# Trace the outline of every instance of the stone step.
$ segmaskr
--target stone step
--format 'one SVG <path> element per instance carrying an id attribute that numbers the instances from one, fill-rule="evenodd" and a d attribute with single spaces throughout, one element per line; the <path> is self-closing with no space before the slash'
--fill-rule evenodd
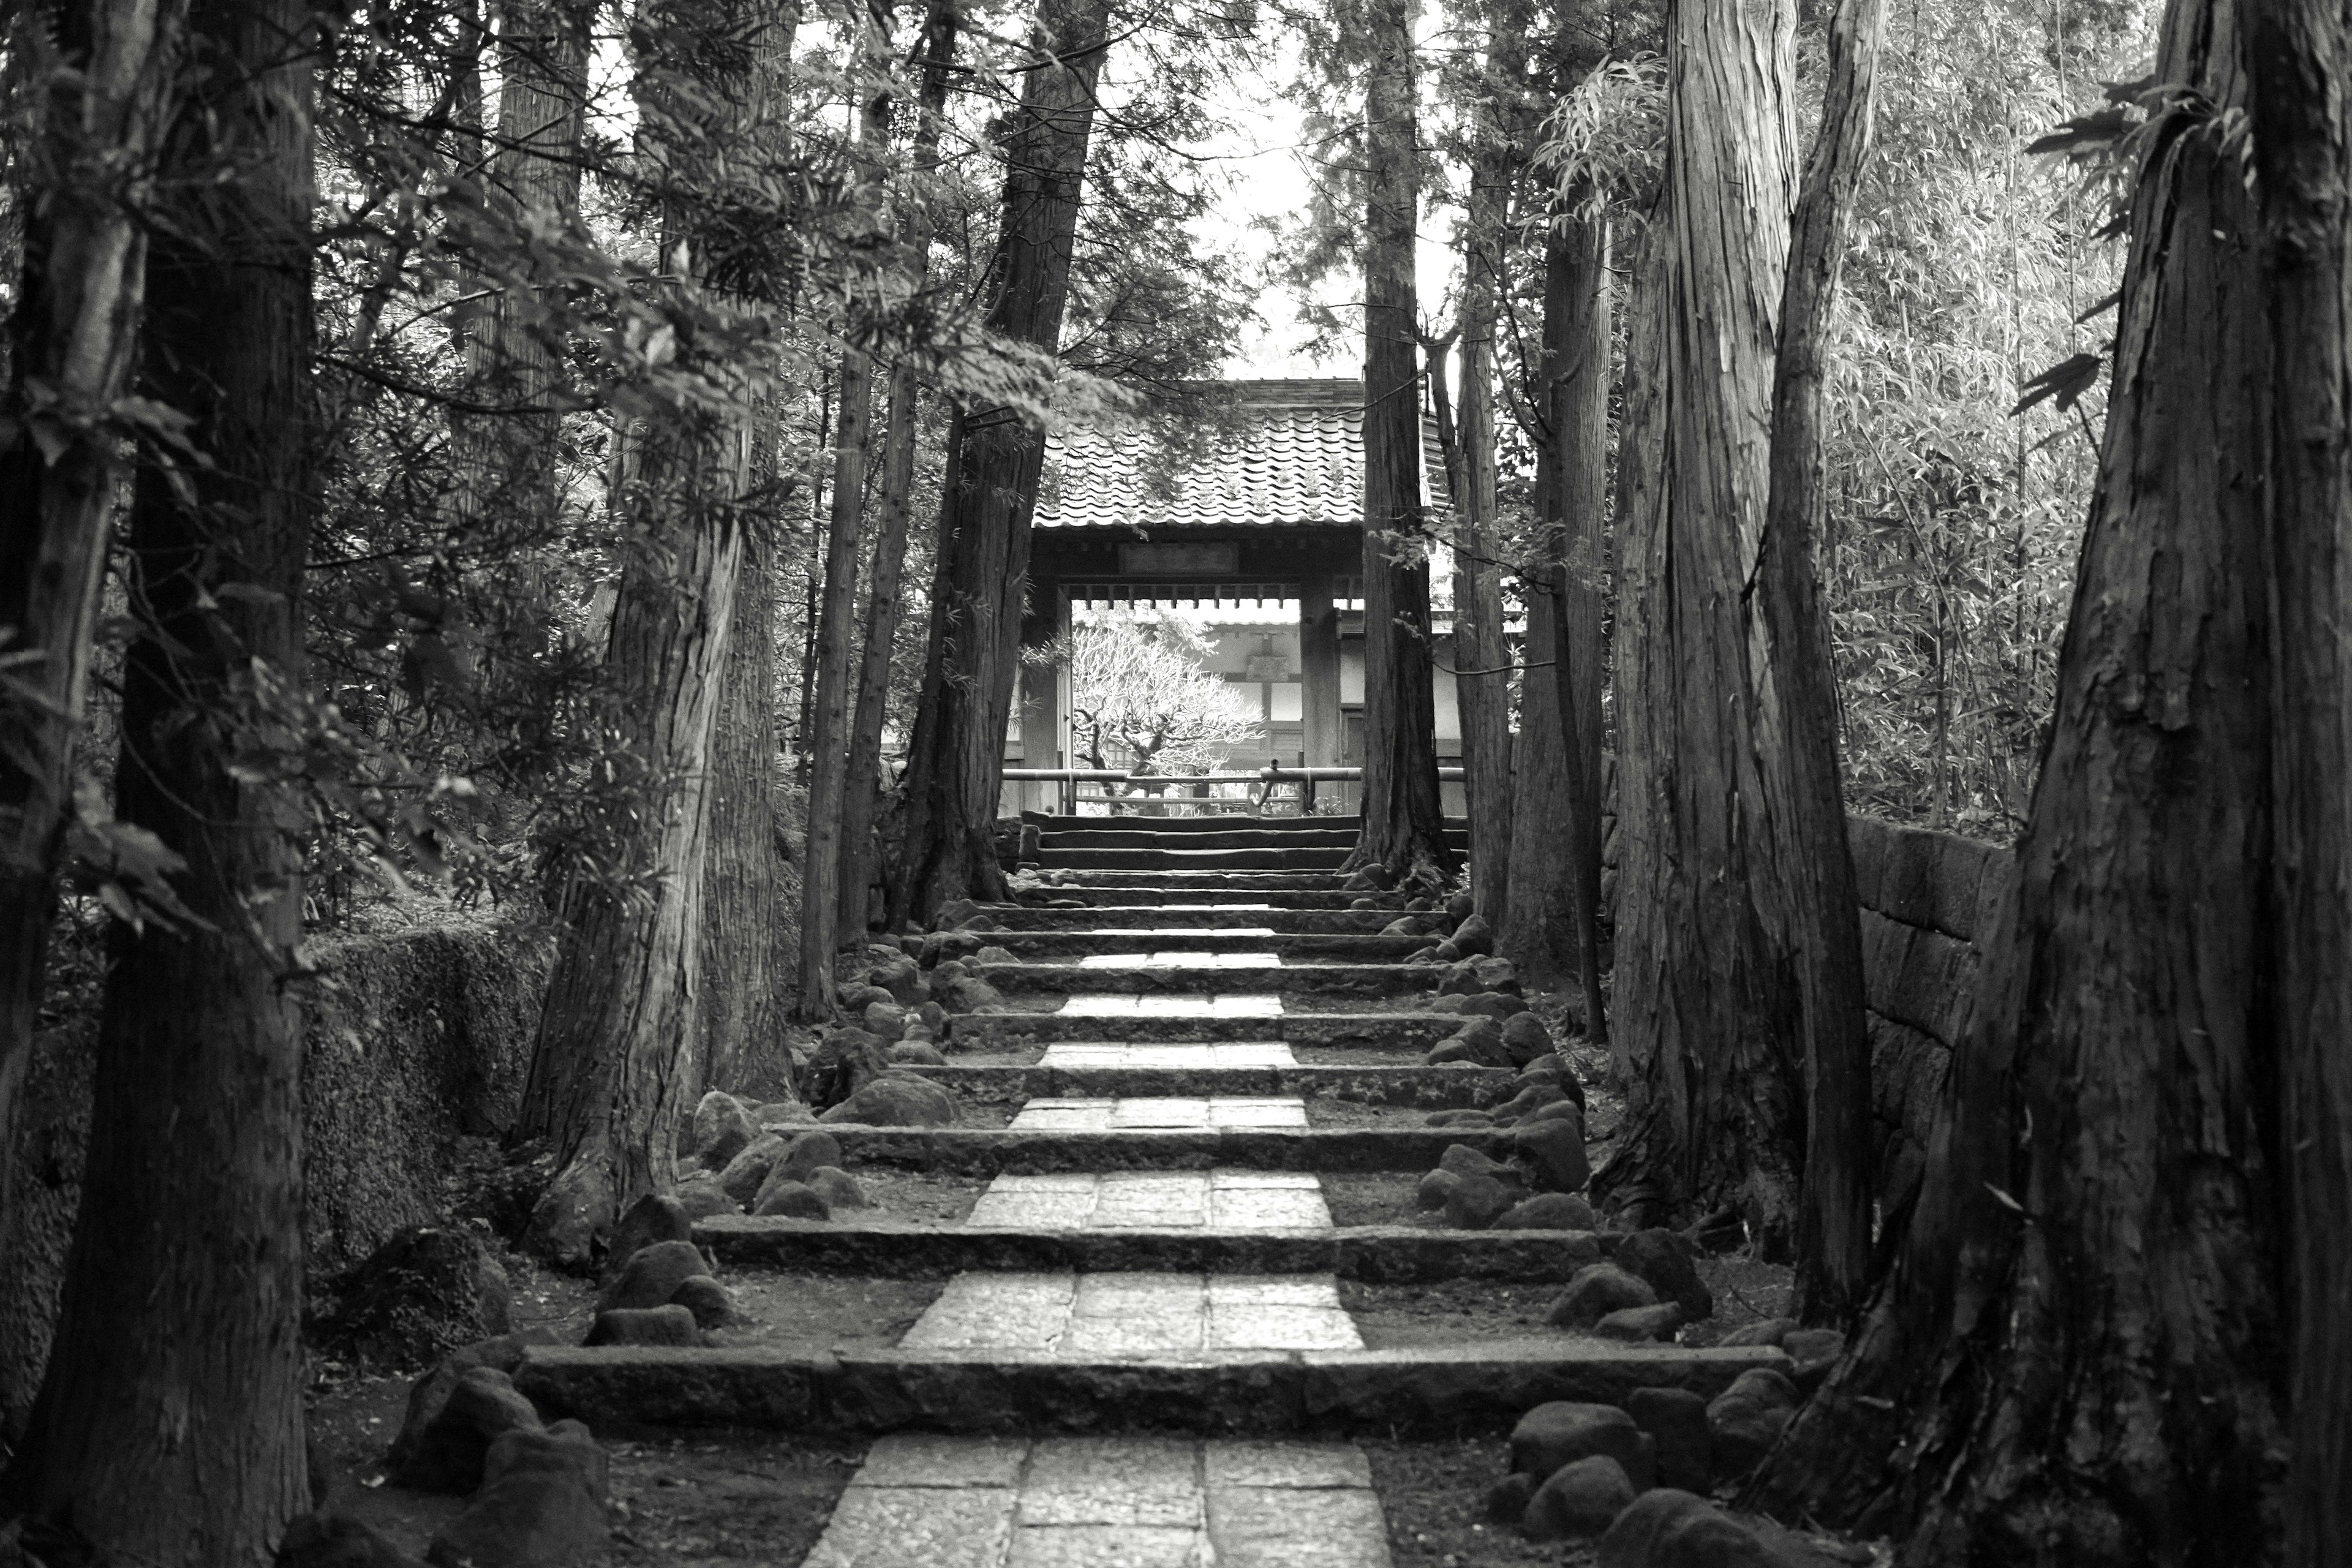
<path id="1" fill-rule="evenodd" d="M 1004 948 L 1024 963 L 1097 957 L 1138 952 L 1200 953 L 1270 952 L 1288 963 L 1397 963 L 1437 939 L 1424 936 L 1385 936 L 1371 932 L 1284 933 L 1261 926 L 1240 925 L 1191 929 L 1172 925 L 1106 930 L 1003 931 L 983 933 L 984 941 Z"/>
<path id="2" fill-rule="evenodd" d="M 643 1428 L 823 1428 L 869 1433 L 922 1430 L 953 1433 L 1169 1430 L 1237 1436 L 1308 1434 L 1446 1437 L 1506 1432 L 1531 1406 L 1556 1400 L 1622 1405 L 1637 1388 L 1677 1386 L 1711 1399 L 1749 1368 L 1791 1369 L 1786 1354 L 1768 1347 L 1614 1346 L 1563 1336 L 1471 1342 L 1445 1347 L 1314 1351 L 1199 1351 L 1171 1357 L 1090 1358 L 999 1348 L 866 1350 L 821 1344 L 731 1349 L 530 1347 L 513 1377 L 517 1387 L 550 1415 L 575 1415 L 602 1432 Z"/>
<path id="3" fill-rule="evenodd" d="M 895 1278 L 931 1277 L 974 1271 L 1163 1271 L 1193 1274 L 1323 1274 L 1381 1284 L 1432 1283 L 1461 1279 L 1528 1283 L 1560 1283 L 1614 1251 L 1619 1234 L 1562 1231 L 1453 1231 L 1404 1226 L 1196 1227 L 1140 1226 L 929 1226 L 886 1220 L 823 1221 L 722 1215 L 696 1223 L 693 1238 L 729 1268 L 849 1273 Z"/>
<path id="4" fill-rule="evenodd" d="M 1337 869 L 1351 852 L 1348 846 L 1208 849 L 1077 847 L 1041 847 L 1037 863 L 1044 869 L 1145 870 L 1206 872 L 1240 871 L 1291 872 Z"/>
<path id="5" fill-rule="evenodd" d="M 1072 833 L 1133 830 L 1139 828 L 1174 833 L 1217 833 L 1242 830 L 1289 833 L 1343 832 L 1352 837 L 1360 833 L 1360 816 L 1260 816 L 1244 813 L 1150 816 L 1130 813 L 1115 816 L 1094 815 L 1080 816 L 1024 812 L 1024 820 L 1038 826 L 1042 832 Z M 1466 828 L 1466 819 L 1452 819 L 1448 826 Z"/>
<path id="6" fill-rule="evenodd" d="M 1045 909 L 1016 904 L 992 904 L 982 907 L 1000 928 L 986 937 L 1017 952 L 1024 951 L 1003 938 L 1016 933 L 1080 934 L 1108 931 L 1186 930 L 1204 935 L 1232 930 L 1267 930 L 1278 936 L 1371 936 L 1402 914 L 1401 909 L 1363 910 L 1295 909 L 1220 905 L 1186 905 L 1168 907 L 1108 906 L 1082 909 Z"/>
<path id="7" fill-rule="evenodd" d="M 1511 1152 L 1509 1130 L 1489 1128 L 1241 1126 L 1097 1129 L 1072 1128 L 890 1128 L 839 1123 L 826 1125 L 848 1161 L 955 1174 L 1199 1169 L 1220 1166 L 1248 1170 L 1304 1172 L 1425 1171 L 1435 1167 L 1447 1147 L 1461 1142 L 1499 1160 Z"/>
<path id="8" fill-rule="evenodd" d="M 957 1047 L 996 1047 L 1022 1043 L 1090 1042 L 1204 1043 L 1280 1040 L 1297 1046 L 1428 1050 L 1462 1026 L 1461 1016 L 1414 1011 L 1361 1011 L 1348 1013 L 1283 1012 L 1277 1006 L 1208 1016 L 1174 1012 L 1013 1011 L 950 1015 L 949 1037 Z"/>
<path id="9" fill-rule="evenodd" d="M 1434 963 L 1267 963 L 1262 965 L 1237 963 L 1250 954 L 1179 954 L 1175 956 L 1223 959 L 1219 963 L 987 963 L 977 967 L 981 977 L 1008 996 L 1191 994 L 1226 989 L 1238 984 L 1282 995 L 1383 996 L 1433 991 L 1444 977 L 1444 967 Z"/>
<path id="10" fill-rule="evenodd" d="M 1167 831 L 1145 819 L 1119 818 L 1113 826 L 1048 827 L 1040 834 L 1041 851 L 1048 855 L 1066 849 L 1124 849 L 1197 851 L 1257 849 L 1286 851 L 1316 848 L 1352 850 L 1360 835 L 1352 828 L 1333 829 L 1318 826 L 1286 829 L 1234 826 L 1211 831 Z"/>
<path id="11" fill-rule="evenodd" d="M 1226 887 L 1231 879 L 1183 879 L 1155 886 L 1147 879 L 1150 873 L 1076 872 L 1031 896 L 1031 907 L 1045 911 L 1045 900 L 1060 900 L 1100 909 L 1283 910 L 1336 913 L 1350 912 L 1354 900 L 1370 897 L 1380 900 L 1380 909 L 1352 912 L 1381 914 L 1381 925 L 1401 913 L 1402 900 L 1391 896 L 1340 889 L 1338 877 L 1320 873 L 1269 877 L 1276 886 Z"/>
<path id="12" fill-rule="evenodd" d="M 908 1068 L 954 1090 L 997 1099 L 1019 1097 L 1158 1097 L 1192 1095 L 1296 1095 L 1329 1097 L 1434 1110 L 1486 1106 L 1516 1091 L 1517 1076 L 1507 1069 L 1468 1067 L 1356 1067 L 1308 1065 L 1102 1065 L 969 1066 L 954 1064 Z M 1171 1050 L 1206 1051 L 1209 1047 L 1171 1047 Z"/>

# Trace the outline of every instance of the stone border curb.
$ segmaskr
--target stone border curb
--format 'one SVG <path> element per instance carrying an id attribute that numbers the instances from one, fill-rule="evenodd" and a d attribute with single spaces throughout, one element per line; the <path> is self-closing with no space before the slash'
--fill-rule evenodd
<path id="1" fill-rule="evenodd" d="M 925 1226 L 889 1220 L 824 1221 L 723 1215 L 696 1223 L 692 1238 L 730 1267 L 919 1278 L 968 1271 L 1085 1272 L 1151 1271 L 1234 1274 L 1328 1273 L 1368 1283 L 1411 1284 L 1464 1279 L 1536 1283 L 1566 1282 L 1575 1271 L 1616 1251 L 1618 1233 L 1573 1231 L 1448 1232 L 1398 1226 L 1302 1228 Z"/>
<path id="2" fill-rule="evenodd" d="M 1019 1043 L 1202 1043 L 1279 1040 L 1296 1046 L 1427 1050 L 1464 1026 L 1464 1016 L 1420 1011 L 1386 1013 L 1289 1013 L 1258 1016 L 1176 1016 L 1141 1014 L 1097 1016 L 1050 1012 L 1009 1011 L 997 1013 L 951 1015 L 949 1038 L 957 1046 L 999 1047 Z M 1240 971 L 1235 991 L 1243 991 L 1252 972 Z"/>
<path id="3" fill-rule="evenodd" d="M 1638 1387 L 1681 1387 L 1710 1398 L 1751 1367 L 1790 1371 L 1786 1354 L 1771 1348 L 1622 1347 L 1542 1339 L 1480 1342 L 1446 1349 L 1209 1352 L 1175 1359 L 1068 1361 L 1013 1351 L 945 1352 L 531 1347 L 514 1375 L 515 1385 L 550 1415 L 576 1415 L 603 1434 L 645 1427 L 824 1428 L 876 1433 L 913 1428 L 958 1433 L 1155 1428 L 1222 1435 L 1328 1434 L 1440 1436 L 1506 1431 L 1526 1409 L 1554 1399 L 1620 1404 Z"/>
<path id="4" fill-rule="evenodd" d="M 824 1125 L 851 1161 L 964 1174 L 1202 1169 L 1221 1165 L 1263 1170 L 1324 1172 L 1426 1171 L 1435 1166 L 1447 1147 L 1460 1142 L 1498 1160 L 1511 1153 L 1510 1130 L 1487 1128 L 1327 1129 L 1214 1128 L 1104 1130 L 927 1129 L 880 1128 L 844 1123 Z"/>
<path id="5" fill-rule="evenodd" d="M 1480 1108 L 1509 1097 L 1520 1085 L 1512 1070 L 1470 1066 L 1440 1069 L 1416 1066 L 1359 1067 L 1304 1064 L 1286 1067 L 1076 1067 L 951 1065 L 915 1065 L 900 1069 L 922 1075 L 951 1089 L 994 1098 L 1128 1098 L 1286 1095 L 1343 1099 L 1375 1105 L 1430 1110 Z"/>

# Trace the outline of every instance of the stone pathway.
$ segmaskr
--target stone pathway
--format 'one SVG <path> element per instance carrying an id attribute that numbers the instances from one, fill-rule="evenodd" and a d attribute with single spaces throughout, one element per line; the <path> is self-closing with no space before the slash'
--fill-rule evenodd
<path id="1" fill-rule="evenodd" d="M 1454 1142 L 1507 1155 L 1508 1134 L 1362 1113 L 1374 1103 L 1428 1110 L 1491 1103 L 1515 1090 L 1507 1069 L 1418 1063 L 1460 1020 L 1417 1006 L 1435 971 L 1401 962 L 1415 939 L 1380 935 L 1402 900 L 1358 910 L 1334 866 L 1357 830 L 1353 819 L 1250 823 L 1087 818 L 1044 824 L 1044 865 L 1071 870 L 1042 895 L 985 910 L 993 960 L 969 962 L 1014 1005 L 950 1017 L 947 1064 L 920 1069 L 958 1092 L 1016 1107 L 1009 1126 L 833 1127 L 846 1164 L 990 1178 L 962 1226 L 913 1223 L 883 1210 L 838 1213 L 829 1221 L 717 1215 L 694 1231 L 726 1272 L 777 1268 L 945 1282 L 897 1344 L 780 1342 L 721 1349 L 531 1348 L 516 1377 L 524 1392 L 601 1426 L 832 1428 L 877 1436 L 808 1568 L 1391 1568 L 1386 1528 L 1366 1456 L 1335 1436 L 1496 1434 L 1543 1400 L 1616 1400 L 1631 1388 L 1669 1384 L 1709 1395 L 1774 1352 L 1606 1345 L 1551 1334 L 1370 1346 L 1341 1301 L 1339 1282 L 1563 1281 L 1617 1239 L 1573 1232 L 1437 1230 L 1398 1224 L 1335 1226 L 1324 1175 L 1427 1172 Z M 1353 1096 L 1358 1109 L 1318 1125 L 1307 1095 Z"/>

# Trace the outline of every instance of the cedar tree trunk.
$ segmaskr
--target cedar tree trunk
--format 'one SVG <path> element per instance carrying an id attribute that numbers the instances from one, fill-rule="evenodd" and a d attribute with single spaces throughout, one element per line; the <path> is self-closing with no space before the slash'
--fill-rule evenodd
<path id="1" fill-rule="evenodd" d="M 1556 483 L 1550 492 L 1561 547 L 1548 595 L 1556 602 L 1551 648 L 1555 711 L 1532 721 L 1557 721 L 1560 732 L 1569 821 L 1564 885 L 1584 1006 L 1586 1037 L 1597 1043 L 1608 1039 L 1599 923 L 1603 844 L 1602 637 L 1611 337 L 1610 237 L 1606 217 L 1556 219 L 1547 252 L 1545 343 Z"/>
<path id="2" fill-rule="evenodd" d="M 1366 88 L 1365 406 L 1362 424 L 1364 532 L 1362 564 L 1365 624 L 1364 759 L 1360 835 L 1347 868 L 1384 867 L 1398 879 L 1433 887 L 1454 872 L 1455 862 L 1445 838 L 1436 768 L 1428 569 L 1421 538 L 1421 412 L 1416 356 L 1414 235 L 1418 210 L 1414 50 L 1410 0 L 1379 0 L 1368 11 L 1371 58 Z"/>
<path id="3" fill-rule="evenodd" d="M 2341 396 L 2341 318 L 2266 317 L 2255 197 L 2215 115 L 2246 105 L 2245 38 L 2231 0 L 2179 0 L 2166 16 L 2155 79 L 2185 90 L 2159 111 L 2137 176 L 2100 472 L 2061 661 L 2052 734 L 2019 856 L 2016 900 L 1995 930 L 1969 1029 L 1954 1056 L 1916 1209 L 1891 1276 L 1832 1380 L 1795 1421 L 1752 1489 L 1759 1502 L 1906 1535 L 1906 1563 L 2055 1562 L 2092 1568 L 2277 1561 L 2289 1369 L 2285 1203 L 2301 1159 L 2341 1160 L 2342 1122 L 2322 1153 L 2283 1147 L 2280 1100 L 2295 1103 L 2296 1025 L 2344 993 L 2340 948 L 2317 975 L 2297 967 L 2296 891 L 2318 893 L 2307 910 L 2343 931 L 2342 838 L 2323 892 L 2282 854 L 2297 792 L 2274 775 L 2343 736 L 2342 651 L 2285 606 L 2298 597 L 2335 626 L 2347 616 L 2340 496 L 2287 486 L 2274 498 L 2282 531 L 2265 527 L 2273 417 L 2292 436 L 2274 448 L 2289 475 L 2342 467 L 2342 414 L 2273 403 L 2273 362 L 2292 377 L 2307 327 L 2332 334 L 2309 359 L 2334 387 L 2285 384 L 2289 395 Z M 2327 682 L 2324 714 L 2274 689 L 2290 668 Z M 2344 776 L 2336 752 L 2314 818 L 2342 825 Z M 2345 212 L 2332 205 L 2319 224 L 2340 266 Z M 2304 1408 L 2316 1431 L 2342 1430 L 2342 1404 Z M 2317 1335 L 2341 1336 L 2344 1301 L 2327 1300 Z M 2325 1477 L 2326 1512 L 2343 1519 L 2339 1474 Z M 2342 179 L 2340 131 L 2334 131 L 2328 202 Z M 2312 1236 L 2339 1269 L 2346 1237 Z M 2338 1364 L 2295 1394 L 2323 1399 Z"/>
<path id="4" fill-rule="evenodd" d="M 1622 527 L 1620 619 L 1644 651 L 1620 685 L 1620 866 L 1614 978 L 1616 1047 L 1629 1088 L 1630 1179 L 1619 1173 L 1629 1224 L 1738 1207 L 1766 1258 L 1787 1259 L 1793 1250 L 1803 1131 L 1798 1005 L 1785 957 L 1773 947 L 1759 907 L 1777 908 L 1754 742 L 1743 602 L 1766 516 L 1776 322 L 1790 210 L 1790 15 L 1784 0 L 1687 0 L 1668 19 L 1667 171 L 1654 244 L 1662 270 L 1657 309 L 1659 464 L 1636 479 Z"/>
<path id="5" fill-rule="evenodd" d="M 848 771 L 843 799 L 839 918 L 843 931 L 864 931 L 870 919 L 876 864 L 875 826 L 881 786 L 881 742 L 890 688 L 893 653 L 902 614 L 901 595 L 918 432 L 918 379 L 914 364 L 902 358 L 891 367 L 888 382 L 865 636 L 848 746 Z M 919 180 L 937 173 L 942 121 L 959 19 L 950 0 L 933 0 L 926 16 L 920 47 L 923 71 L 910 167 Z M 910 195 L 902 219 L 901 242 L 910 296 L 919 300 L 927 285 L 933 222 L 926 205 L 927 192 Z"/>
<path id="6" fill-rule="evenodd" d="M 1761 770 L 1782 899 L 1780 936 L 1795 967 L 1801 1013 L 1806 1104 L 1804 1174 L 1798 1242 L 1798 1300 L 1807 1321 L 1849 1324 L 1864 1304 L 1871 1252 L 1873 1201 L 1871 1066 L 1858 902 L 1846 826 L 1839 754 L 1839 700 L 1815 552 L 1826 525 L 1821 430 L 1827 343 L 1854 184 L 1869 142 L 1875 67 L 1882 27 L 1880 0 L 1840 0 L 1829 24 L 1829 69 L 1824 109 L 1794 216 L 1774 378 L 1769 503 L 1751 600 L 1750 654 Z"/>
<path id="7" fill-rule="evenodd" d="M 547 1140 L 557 1166 L 533 1213 L 524 1245 L 548 1259 L 576 1268 L 593 1261 L 618 1215 L 638 1197 L 672 1185 L 677 1124 L 693 1080 L 711 752 L 742 551 L 741 510 L 752 471 L 751 426 L 698 409 L 674 406 L 633 421 L 620 432 L 612 505 L 628 546 L 605 658 L 614 727 L 633 787 L 607 811 L 602 838 L 613 873 L 567 891 L 565 932 L 538 1033 L 516 1135 Z M 661 7 L 660 25 L 642 31 L 672 55 L 647 62 L 639 90 L 641 141 L 650 168 L 668 184 L 662 269 L 688 288 L 698 279 L 697 184 L 748 133 L 762 95 L 749 73 L 712 76 L 702 62 L 729 53 L 697 47 L 730 35 L 736 20 L 725 7 L 685 2 Z M 663 84 L 682 79 L 698 90 L 683 93 Z"/>
<path id="8" fill-rule="evenodd" d="M 845 803 L 851 733 L 853 619 L 872 426 L 874 355 L 859 339 L 872 334 L 872 309 L 854 303 L 845 325 L 851 340 L 843 350 L 839 368 L 840 405 L 834 455 L 833 489 L 816 638 L 810 782 L 806 808 L 796 1016 L 804 1022 L 826 1022 L 837 1016 L 833 979 L 839 938 Z M 882 221 L 880 165 L 888 154 L 889 116 L 887 9 L 870 9 L 858 19 L 864 34 L 860 67 L 880 88 L 867 92 L 861 108 L 858 142 L 863 163 L 856 198 L 876 225 Z"/>
<path id="9" fill-rule="evenodd" d="M 2352 35 L 2341 8 L 2310 0 L 2277 0 L 2250 8 L 2250 63 L 2269 272 L 2274 424 L 2270 477 L 2273 634 L 2279 651 L 2272 694 L 2273 904 L 2282 934 L 2274 945 L 2287 1215 L 2293 1463 L 2286 1499 L 2286 1558 L 2297 1565 L 2352 1561 L 2352 671 L 2341 631 L 2352 596 L 2352 314 L 2347 305 L 2352 255 L 2343 194 L 2352 178 L 2352 133 L 2344 107 L 2352 89 Z"/>
<path id="10" fill-rule="evenodd" d="M 1007 407 L 960 410 L 951 425 L 924 682 L 908 758 L 902 847 L 890 902 L 891 925 L 911 919 L 926 923 L 942 902 L 963 896 L 1000 900 L 1006 891 L 992 835 L 1013 687 L 1017 671 L 1032 521 L 1043 462 L 1043 438 Z M 1004 140 L 1008 170 L 998 244 L 985 285 L 991 302 L 986 325 L 1001 336 L 1049 352 L 1056 347 L 1064 311 L 1109 0 L 1044 0 L 1039 30 L 1054 60 L 1031 70 Z"/>
<path id="11" fill-rule="evenodd" d="M 297 0 L 199 0 L 188 12 L 189 75 L 163 150 L 147 263 L 143 394 L 191 417 L 188 438 L 210 461 L 171 477 L 150 466 L 136 483 L 128 541 L 131 602 L 143 625 L 126 655 L 117 811 L 186 862 L 172 880 L 187 917 L 117 927 L 99 1036 L 88 1162 L 47 1373 L 6 1489 L 10 1509 L 85 1539 L 99 1560 L 185 1568 L 259 1568 L 287 1521 L 308 1506 L 302 1405 L 301 1017 L 290 988 L 299 972 L 302 814 L 291 797 L 300 775 L 301 579 L 310 520 L 312 17 Z"/>
<path id="12" fill-rule="evenodd" d="M 7 1210 L 16 1096 L 27 1063 L 41 994 L 57 870 L 70 818 L 74 752 L 83 719 L 88 664 L 127 427 L 116 406 L 131 386 L 144 287 L 147 184 L 168 112 L 184 14 L 181 5 L 91 0 L 53 12 L 54 33 L 27 24 L 16 31 L 31 56 L 22 68 L 47 76 L 36 139 L 26 145 L 22 276 L 7 327 L 10 377 L 0 409 L 0 640 L 7 683 L 0 688 L 0 1213 Z"/>
<path id="13" fill-rule="evenodd" d="M 795 1099 L 782 1031 L 787 1006 L 782 988 L 794 957 L 783 879 L 788 859 L 781 823 L 781 751 L 776 719 L 776 624 L 785 508 L 793 499 L 795 482 L 779 474 L 780 398 L 771 392 L 755 399 L 747 433 L 747 511 L 719 700 L 712 734 L 702 882 L 695 1066 L 689 1097 L 707 1088 L 755 1089 L 765 1098 Z M 778 5 L 761 24 L 751 52 L 749 116 L 776 153 L 786 152 L 784 120 L 798 12 Z"/>
<path id="14" fill-rule="evenodd" d="M 1496 470 L 1494 376 L 1494 336 L 1507 239 L 1504 230 L 1511 176 L 1507 153 L 1492 144 L 1474 163 L 1463 247 L 1462 363 L 1459 425 L 1460 474 L 1452 487 L 1455 516 L 1454 658 L 1469 822 L 1471 889 L 1475 907 L 1494 923 L 1507 905 L 1512 868 L 1512 745 L 1509 724 L 1510 654 L 1505 633 L 1501 569 L 1496 562 Z M 1511 52 L 1498 43 L 1489 42 L 1489 73 L 1504 69 Z M 1503 138 L 1497 116 L 1489 112 L 1482 118 L 1482 133 L 1496 144 Z"/>

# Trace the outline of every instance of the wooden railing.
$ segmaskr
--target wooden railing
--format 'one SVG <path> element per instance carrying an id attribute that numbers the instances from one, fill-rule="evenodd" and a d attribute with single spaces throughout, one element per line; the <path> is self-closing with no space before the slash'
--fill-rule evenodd
<path id="1" fill-rule="evenodd" d="M 1165 816 L 1200 815 L 1316 815 L 1318 784 L 1360 784 L 1364 770 L 1353 766 L 1291 767 L 1274 765 L 1255 771 L 1175 774 L 1115 770 L 1004 768 L 1001 775 L 1006 783 L 1050 783 L 1059 784 L 1057 810 L 1064 815 L 1076 815 L 1081 805 L 1104 805 L 1106 815 L 1122 815 L 1121 806 L 1132 808 L 1131 814 Z M 1458 767 L 1438 769 L 1440 783 L 1462 783 L 1465 771 Z M 1234 790 L 1237 794 L 1192 793 L 1196 790 Z M 1128 786 L 1115 794 L 1110 785 Z M 1088 792 L 1087 784 L 1103 786 Z"/>

